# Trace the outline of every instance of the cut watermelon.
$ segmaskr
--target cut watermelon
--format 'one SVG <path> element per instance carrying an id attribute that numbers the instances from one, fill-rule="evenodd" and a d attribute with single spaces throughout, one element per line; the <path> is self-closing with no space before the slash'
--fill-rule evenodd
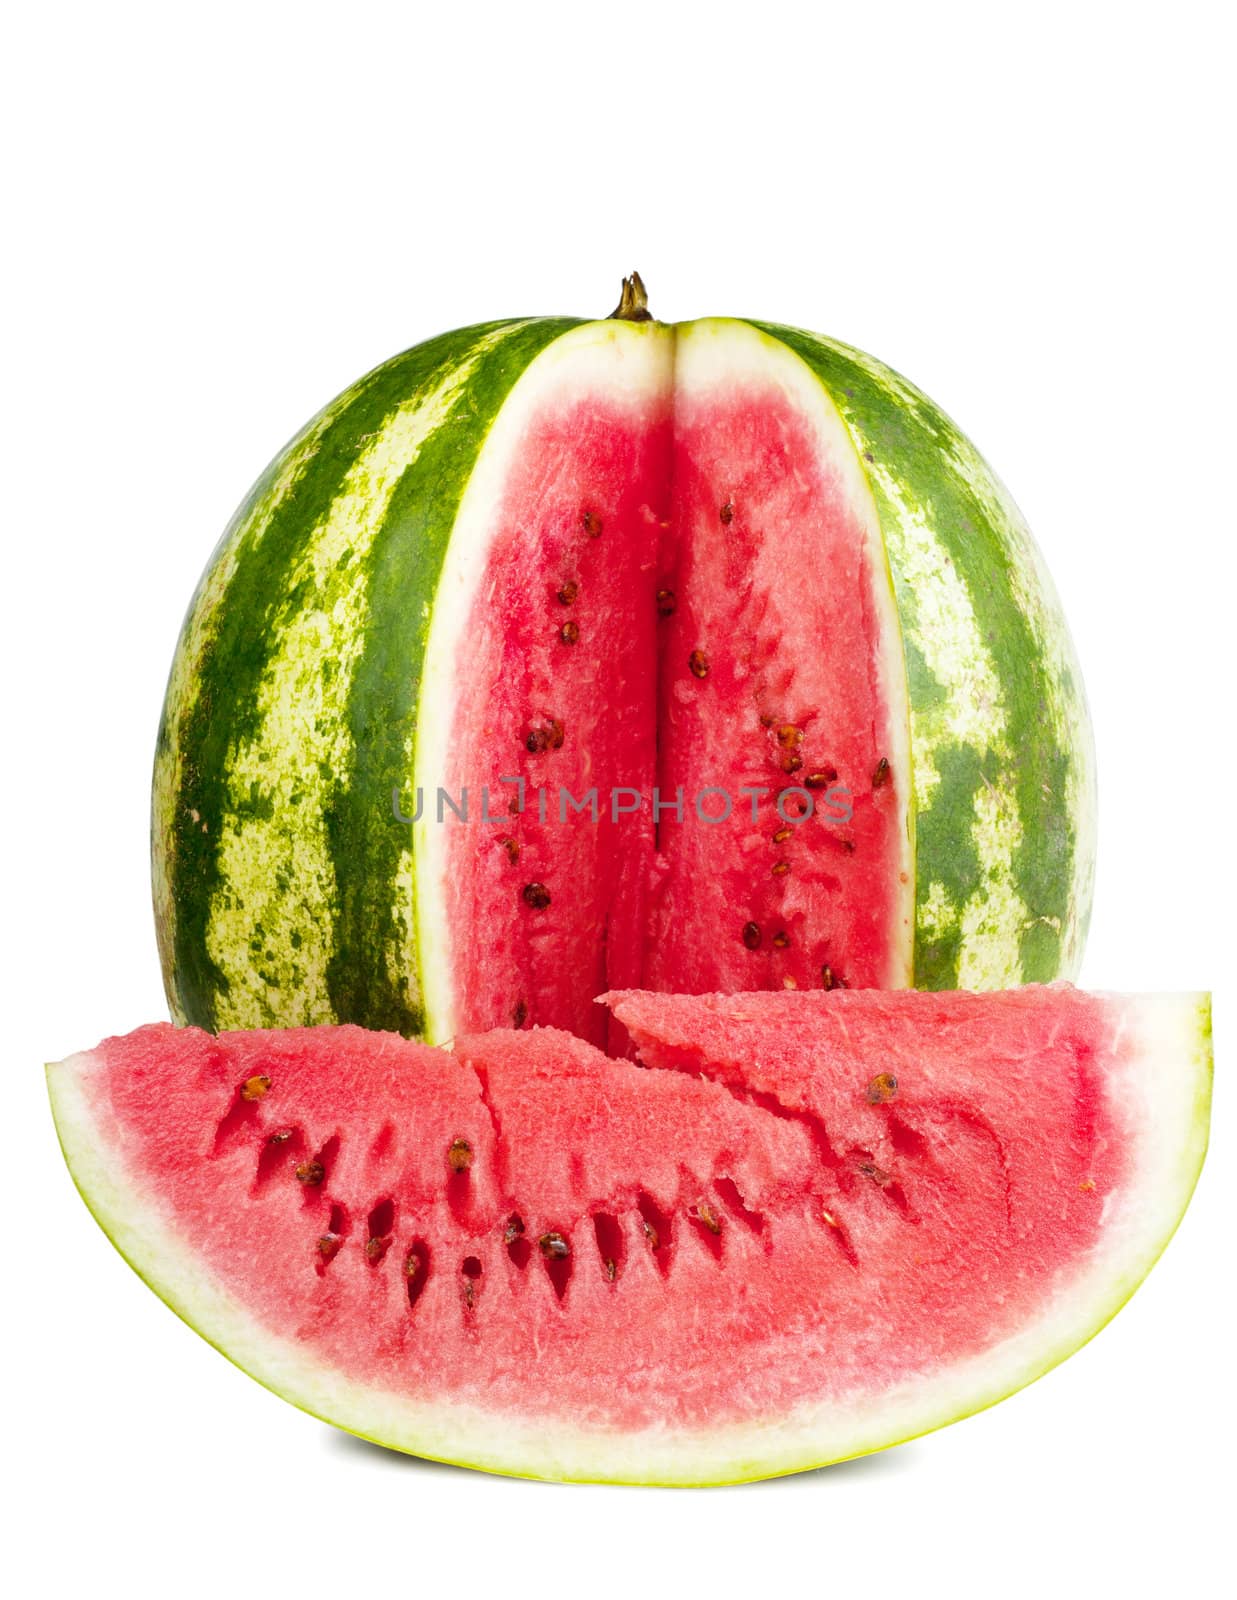
<path id="1" fill-rule="evenodd" d="M 172 1016 L 215 1030 L 349 1021 L 442 1042 L 463 1031 L 550 1024 L 607 1044 L 597 992 L 631 986 L 692 993 L 840 986 L 992 989 L 1075 974 L 1090 908 L 1094 812 L 1090 734 L 1080 675 L 1057 602 L 1018 511 L 973 446 L 930 400 L 879 362 L 824 337 L 719 317 L 696 322 L 527 320 L 462 330 L 408 350 L 340 395 L 276 460 L 235 517 L 195 595 L 171 671 L 155 766 L 152 827 L 156 920 Z"/>
<path id="2" fill-rule="evenodd" d="M 69 1167 L 91 1211 L 130 1263 L 192 1326 L 265 1385 L 318 1416 L 399 1449 L 508 1473 L 570 1479 L 704 1484 L 787 1472 L 881 1448 L 969 1414 L 1039 1376 L 1103 1326 L 1147 1273 L 1181 1217 L 1204 1158 L 1210 1089 L 1210 1017 L 1205 997 L 1093 997 L 1062 986 L 991 995 L 858 992 L 689 998 L 624 992 L 610 1001 L 649 1067 L 614 1060 L 557 1030 L 501 1031 L 458 1040 L 450 1053 L 350 1026 L 220 1035 L 156 1024 L 48 1069 L 53 1108 Z"/>

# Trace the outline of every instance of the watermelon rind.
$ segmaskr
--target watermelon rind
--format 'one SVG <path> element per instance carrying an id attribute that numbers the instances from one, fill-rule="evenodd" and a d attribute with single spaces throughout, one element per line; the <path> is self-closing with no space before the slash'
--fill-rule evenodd
<path id="1" fill-rule="evenodd" d="M 801 1406 L 789 1414 L 708 1429 L 646 1428 L 634 1432 L 579 1428 L 553 1416 L 520 1418 L 462 1403 L 421 1401 L 349 1380 L 255 1320 L 178 1235 L 159 1196 L 132 1180 L 114 1136 L 91 1111 L 88 1082 L 103 1062 L 90 1052 L 47 1067 L 53 1113 L 65 1159 L 85 1203 L 122 1257 L 184 1321 L 258 1382 L 303 1410 L 356 1435 L 408 1453 L 512 1476 L 558 1480 L 681 1485 L 733 1483 L 796 1472 L 884 1449 L 980 1411 L 1037 1379 L 1093 1337 L 1134 1293 L 1172 1237 L 1198 1180 L 1207 1145 L 1212 1063 L 1209 1001 L 1203 994 L 1120 999 L 1125 1030 L 1105 1085 L 1137 1129 L 1130 1152 L 1132 1171 L 1106 1218 L 1103 1240 L 1039 1315 L 995 1347 L 935 1372 L 828 1407 Z"/>

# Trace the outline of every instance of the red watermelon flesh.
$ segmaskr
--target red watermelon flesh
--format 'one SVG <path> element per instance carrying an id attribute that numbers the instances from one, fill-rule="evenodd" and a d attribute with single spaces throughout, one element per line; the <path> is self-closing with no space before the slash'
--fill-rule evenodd
<path id="1" fill-rule="evenodd" d="M 843 424 L 800 362 L 774 358 L 765 342 L 713 336 L 705 328 L 676 349 L 652 347 L 629 369 L 589 359 L 552 372 L 487 449 L 436 604 L 435 637 L 452 643 L 440 671 L 451 708 L 417 751 L 427 819 L 436 805 L 433 785 L 472 801 L 467 825 L 446 809 L 417 835 L 418 883 L 426 882 L 420 940 L 434 1038 L 487 1027 L 552 1025 L 604 1046 L 608 1019 L 592 1002 L 607 987 L 644 985 L 675 992 L 907 984 L 913 943 L 907 709 L 899 630 L 874 502 Z"/>
<path id="2" fill-rule="evenodd" d="M 613 1060 L 566 1033 L 540 1029 L 465 1037 L 449 1052 L 350 1027 L 218 1035 L 157 1024 L 48 1069 L 65 1157 L 88 1204 L 129 1261 L 184 1318 L 262 1382 L 319 1416 L 402 1449 L 518 1474 L 631 1481 L 706 1482 L 767 1475 L 878 1448 L 971 1412 L 1038 1376 L 1103 1325 L 1150 1267 L 1184 1210 L 1205 1146 L 1210 1056 L 1202 997 L 1099 997 L 1057 987 L 987 995 L 866 992 L 688 997 L 622 993 L 611 1000 L 649 1067 Z"/>

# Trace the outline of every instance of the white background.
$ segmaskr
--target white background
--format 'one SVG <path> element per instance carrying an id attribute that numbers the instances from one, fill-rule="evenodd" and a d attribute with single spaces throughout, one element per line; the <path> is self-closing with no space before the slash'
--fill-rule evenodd
<path id="1" fill-rule="evenodd" d="M 5 43 L 4 548 L 6 1123 L 3 1136 L 5 1444 L 17 1594 L 245 1595 L 516 1594 L 1185 1594 L 1231 1580 L 1234 1146 L 1228 1051 L 1233 989 L 1233 133 L 1227 8 L 1217 5 L 650 5 L 30 5 L 12 13 Z M 634 263 L 664 319 L 732 311 L 816 327 L 874 351 L 918 381 L 968 429 L 1014 491 L 1042 544 L 1073 623 L 1098 731 L 1102 854 L 1085 980 L 1093 987 L 1216 987 L 1220 1063 L 1213 1150 L 1190 1214 L 1165 1259 L 1119 1320 L 1061 1370 L 990 1413 L 880 1458 L 762 1486 L 713 1492 L 567 1489 L 502 1481 L 400 1458 L 352 1441 L 272 1398 L 195 1339 L 122 1265 L 80 1204 L 57 1153 L 39 1064 L 165 1013 L 148 904 L 146 788 L 164 676 L 191 588 L 233 506 L 269 456 L 318 405 L 386 355 L 452 325 L 529 312 L 607 313 Z"/>

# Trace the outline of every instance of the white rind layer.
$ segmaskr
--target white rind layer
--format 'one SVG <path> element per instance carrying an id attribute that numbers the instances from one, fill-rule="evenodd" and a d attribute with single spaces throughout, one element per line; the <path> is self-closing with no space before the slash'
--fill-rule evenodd
<path id="1" fill-rule="evenodd" d="M 1200 1172 L 1206 1148 L 1211 1086 L 1210 1010 L 1206 995 L 1110 997 L 1128 1053 L 1109 1067 L 1105 1086 L 1130 1131 L 1132 1180 L 1110 1201 L 1101 1242 L 1058 1287 L 1048 1306 L 1017 1333 L 980 1355 L 889 1388 L 793 1410 L 758 1424 L 722 1424 L 712 1429 L 585 1430 L 549 1413 L 522 1418 L 453 1401 L 434 1403 L 368 1387 L 326 1367 L 306 1350 L 256 1321 L 182 1239 L 164 1202 L 129 1173 L 114 1133 L 95 1116 L 89 1091 L 90 1075 L 105 1069 L 98 1051 L 75 1056 L 48 1068 L 49 1091 L 62 1148 L 77 1187 L 101 1227 L 132 1267 L 188 1324 L 256 1380 L 302 1409 L 355 1434 L 406 1452 L 511 1475 L 553 1479 L 689 1485 L 734 1482 L 798 1471 L 886 1448 L 977 1412 L 1031 1382 L 1083 1345 L 1112 1318 L 1145 1277 L 1180 1222 Z"/>

